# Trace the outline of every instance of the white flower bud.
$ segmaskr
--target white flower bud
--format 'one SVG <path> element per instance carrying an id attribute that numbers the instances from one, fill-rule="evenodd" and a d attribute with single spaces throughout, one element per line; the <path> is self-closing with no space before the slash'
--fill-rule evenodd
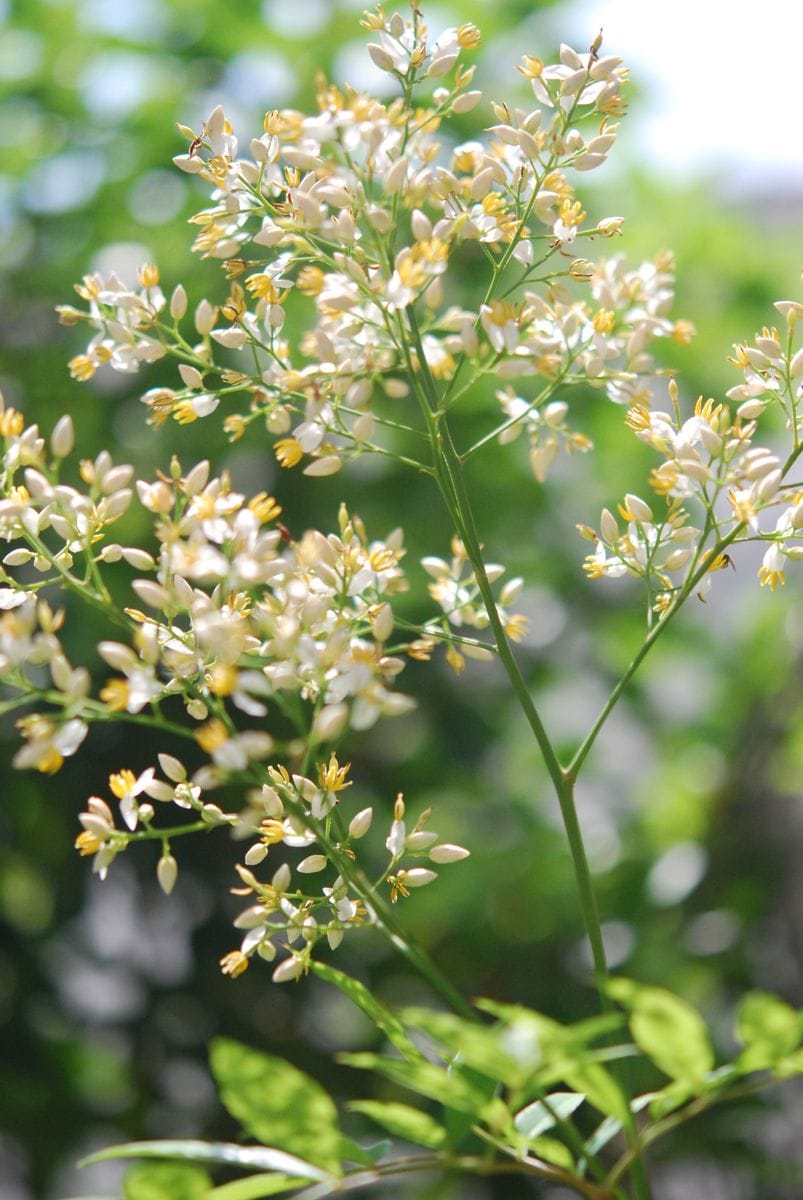
<path id="1" fill-rule="evenodd" d="M 327 860 L 325 856 L 321 854 L 315 854 L 305 857 L 297 866 L 297 872 L 305 874 L 311 874 L 319 872 L 327 867 Z"/>
<path id="2" fill-rule="evenodd" d="M 272 886 L 278 894 L 286 892 L 291 880 L 291 870 L 287 863 L 283 863 L 274 874 L 272 881 Z"/>
<path id="3" fill-rule="evenodd" d="M 201 389 L 203 385 L 203 377 L 197 368 L 185 363 L 180 363 L 178 369 L 182 380 L 187 387 L 193 389 Z"/>
<path id="4" fill-rule="evenodd" d="M 244 330 L 237 328 L 229 328 L 222 330 L 211 330 L 211 337 L 217 342 L 225 348 L 236 350 L 241 350 L 248 340 L 248 335 Z"/>
<path id="5" fill-rule="evenodd" d="M 458 53 L 448 53 L 433 59 L 428 70 L 428 76 L 431 78 L 439 78 L 448 73 L 457 61 Z"/>
<path id="6" fill-rule="evenodd" d="M 745 401 L 737 408 L 737 416 L 743 420 L 754 420 L 760 417 L 764 410 L 764 405 L 762 401 L 755 399 Z"/>
<path id="7" fill-rule="evenodd" d="M 425 849 L 437 841 L 438 833 L 422 830 L 418 830 L 411 833 L 405 840 L 405 848 L 411 851 L 415 851 Z"/>
<path id="8" fill-rule="evenodd" d="M 70 414 L 64 414 L 56 424 L 51 435 L 51 449 L 56 458 L 65 458 L 72 451 L 74 444 L 74 428 Z"/>
<path id="9" fill-rule="evenodd" d="M 388 640 L 392 634 L 394 626 L 394 616 L 393 611 L 390 605 L 385 602 L 379 609 L 372 621 L 372 630 L 374 638 L 380 642 L 384 642 Z"/>
<path id="10" fill-rule="evenodd" d="M 360 442 L 366 441 L 372 438 L 375 430 L 375 419 L 371 413 L 365 413 L 356 419 L 352 427 L 352 433 L 355 439 Z"/>
<path id="11" fill-rule="evenodd" d="M 184 480 L 183 489 L 186 496 L 193 496 L 202 491 L 208 481 L 210 470 L 210 464 L 208 460 L 202 460 L 194 466 L 187 474 Z"/>
<path id="12" fill-rule="evenodd" d="M 391 73 L 394 69 L 394 62 L 392 57 L 389 52 L 380 45 L 373 43 L 368 43 L 367 49 L 370 56 L 375 65 L 381 70 Z"/>
<path id="13" fill-rule="evenodd" d="M 465 848 L 455 844 L 447 843 L 443 843 L 433 847 L 429 854 L 430 859 L 439 864 L 445 864 L 462 860 L 470 855 L 470 851 Z"/>
<path id="14" fill-rule="evenodd" d="M 350 838 L 356 840 L 362 838 L 368 831 L 371 825 L 373 817 L 373 809 L 369 807 L 357 813 L 352 819 L 348 828 L 348 834 Z"/>
<path id="15" fill-rule="evenodd" d="M 303 974 L 304 964 L 302 959 L 294 956 L 282 961 L 275 969 L 272 976 L 273 981 L 277 983 L 282 983 L 298 979 Z"/>
<path id="16" fill-rule="evenodd" d="M 170 597 L 166 589 L 152 580 L 139 579 L 132 582 L 132 588 L 143 602 L 154 609 L 164 609 L 170 606 Z"/>
<path id="17" fill-rule="evenodd" d="M 437 878 L 437 873 L 431 870 L 424 868 L 413 868 L 399 873 L 400 880 L 406 887 L 415 888 L 426 886 Z"/>
<path id="18" fill-rule="evenodd" d="M 276 948 L 269 939 L 265 938 L 259 944 L 256 951 L 260 958 L 268 962 L 274 961 L 277 953 Z"/>
<path id="19" fill-rule="evenodd" d="M 313 732 L 315 740 L 322 742 L 332 741 L 337 738 L 342 731 L 348 719 L 349 712 L 348 705 L 344 703 L 325 705 L 314 719 Z"/>
<path id="20" fill-rule="evenodd" d="M 217 315 L 217 309 L 206 299 L 202 299 L 195 310 L 195 325 L 198 332 L 203 336 L 209 334 L 216 323 Z"/>
<path id="21" fill-rule="evenodd" d="M 329 455 L 313 460 L 303 471 L 303 475 L 314 477 L 322 477 L 331 475 L 339 471 L 343 464 L 341 459 L 335 455 Z"/>
<path id="22" fill-rule="evenodd" d="M 134 669 L 139 665 L 139 659 L 130 647 L 120 643 L 104 641 L 98 644 L 97 649 L 102 658 L 109 666 L 124 672 Z"/>
<path id="23" fill-rule="evenodd" d="M 475 90 L 467 92 L 456 98 L 452 106 L 454 113 L 461 114 L 471 111 L 479 102 L 482 98 L 482 91 Z"/>
<path id="24" fill-rule="evenodd" d="M 651 522 L 653 516 L 652 511 L 648 504 L 636 495 L 629 493 L 625 497 L 625 503 L 633 517 L 638 522 Z"/>
<path id="25" fill-rule="evenodd" d="M 269 432 L 275 435 L 286 433 L 290 429 L 291 423 L 291 416 L 288 410 L 282 406 L 277 406 L 266 416 L 266 426 Z"/>
<path id="26" fill-rule="evenodd" d="M 173 291 L 170 302 L 170 314 L 173 319 L 177 321 L 183 318 L 186 313 L 188 305 L 188 299 L 187 294 L 183 286 L 180 283 Z"/>
<path id="27" fill-rule="evenodd" d="M 19 566 L 27 564 L 34 557 L 31 551 L 23 549 L 15 549 L 3 557 L 3 564 L 10 566 Z"/>
<path id="28" fill-rule="evenodd" d="M 247 866 L 252 867 L 260 864 L 267 857 L 269 848 L 265 845 L 261 843 L 256 843 L 247 850 L 244 860 Z"/>
<path id="29" fill-rule="evenodd" d="M 409 164 L 406 158 L 402 156 L 393 163 L 386 173 L 384 181 L 384 190 L 387 195 L 392 195 L 401 191 L 404 185 Z"/>
<path id="30" fill-rule="evenodd" d="M 165 894 L 169 895 L 172 891 L 176 883 L 178 871 L 178 865 L 174 857 L 169 854 L 161 856 L 157 866 L 157 879 L 160 887 Z M 142 806 L 140 809 L 140 816 L 142 813 Z"/>
<path id="31" fill-rule="evenodd" d="M 781 469 L 777 469 L 765 475 L 756 488 L 757 495 L 760 501 L 766 502 L 773 498 L 777 493 L 782 477 L 783 473 Z"/>
<path id="32" fill-rule="evenodd" d="M 173 157 L 172 161 L 179 169 L 187 173 L 198 174 L 204 169 L 205 165 L 204 161 L 200 157 L 187 154 L 182 154 Z"/>
<path id="33" fill-rule="evenodd" d="M 344 932 L 341 928 L 330 926 L 326 932 L 327 941 L 331 950 L 336 950 L 342 941 L 343 940 Z"/>

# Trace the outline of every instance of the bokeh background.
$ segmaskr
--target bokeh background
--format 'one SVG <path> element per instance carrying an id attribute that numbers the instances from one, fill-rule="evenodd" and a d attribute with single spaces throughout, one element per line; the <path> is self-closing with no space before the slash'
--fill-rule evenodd
<path id="1" fill-rule="evenodd" d="M 365 1095 L 366 1080 L 331 1064 L 333 1051 L 370 1045 L 372 1032 L 349 1005 L 315 980 L 279 989 L 258 966 L 234 984 L 218 975 L 217 960 L 231 945 L 229 889 L 237 849 L 212 840 L 183 847 L 181 880 L 169 901 L 156 888 L 151 857 L 130 853 L 101 885 L 71 850 L 78 810 L 112 770 L 150 764 L 150 746 L 123 732 L 93 733 L 88 750 L 51 781 L 9 770 L 16 735 L 10 725 L 0 730 L 0 1196 L 5 1200 L 119 1195 L 117 1166 L 75 1170 L 80 1156 L 113 1140 L 176 1135 L 235 1137 L 236 1129 L 218 1106 L 206 1067 L 205 1042 L 218 1032 L 289 1057 L 346 1099 Z M 316 68 L 366 88 L 374 84 L 352 0 L 49 0 L 0 0 L 0 388 L 47 430 L 65 410 L 73 413 L 85 455 L 106 446 L 147 476 L 177 450 L 188 464 L 203 455 L 206 429 L 148 431 L 137 395 L 160 377 L 101 374 L 88 387 L 70 381 L 65 361 L 81 348 L 80 332 L 58 326 L 53 310 L 84 272 L 158 261 L 166 289 L 182 280 L 195 298 L 223 289 L 215 267 L 191 260 L 186 217 L 204 201 L 194 181 L 174 170 L 170 157 L 184 148 L 174 122 L 196 125 L 221 101 L 244 136 L 271 106 L 309 106 Z M 703 604 L 676 623 L 618 709 L 594 754 L 578 797 L 614 966 L 679 990 L 702 1006 L 727 1052 L 735 999 L 746 987 L 766 987 L 803 1003 L 803 805 L 803 617 L 797 580 L 773 596 L 758 591 L 752 557 L 744 555 Z M 634 260 L 668 247 L 677 252 L 678 313 L 695 321 L 699 337 L 661 360 L 682 370 L 684 395 L 720 395 L 737 380 L 724 359 L 732 343 L 770 321 L 772 300 L 798 294 L 803 252 L 803 164 L 794 84 L 800 20 L 783 0 L 753 5 L 675 1 L 663 25 L 653 6 L 624 0 L 537 5 L 528 0 L 459 0 L 424 7 L 432 28 L 472 19 L 484 29 L 477 81 L 493 97 L 525 97 L 512 66 L 525 50 L 546 58 L 565 39 L 583 50 L 603 24 L 607 48 L 633 62 L 632 111 L 613 162 L 582 192 L 591 214 L 627 217 L 622 251 Z M 458 681 L 438 663 L 405 671 L 406 688 L 422 698 L 418 711 L 353 741 L 354 801 L 386 811 L 401 788 L 413 812 L 433 804 L 438 832 L 472 847 L 473 857 L 406 905 L 403 917 L 466 994 L 509 997 L 570 1020 L 593 1008 L 580 920 L 559 821 L 538 757 L 498 670 L 474 663 Z M 473 478 L 489 553 L 529 580 L 523 603 L 532 623 L 520 653 L 549 727 L 568 743 L 585 729 L 639 637 L 639 601 L 630 587 L 584 582 L 575 520 L 595 521 L 601 504 L 642 486 L 649 458 L 622 427 L 621 414 L 591 393 L 575 397 L 575 421 L 598 445 L 595 456 L 562 464 L 545 491 L 530 476 L 523 445 L 490 450 Z M 793 1200 L 803 1194 L 802 1093 L 791 1086 L 683 1132 L 656 1156 L 656 1196 L 732 1200 Z M 275 489 L 295 528 L 332 526 L 343 494 L 377 534 L 395 526 L 403 487 L 410 558 L 447 552 L 450 529 L 425 492 L 408 495 L 407 481 L 384 462 L 323 482 L 275 476 L 269 445 L 256 439 L 221 451 L 242 490 Z M 426 997 L 385 945 L 368 937 L 344 945 L 338 963 L 364 976 L 392 1004 Z M 560 1192 L 438 1179 L 416 1196 L 565 1196 Z M 68 646 L 79 660 L 89 632 L 76 613 Z M 465 136 L 485 122 L 482 108 L 465 121 Z M 425 612 L 421 580 L 409 612 Z"/>

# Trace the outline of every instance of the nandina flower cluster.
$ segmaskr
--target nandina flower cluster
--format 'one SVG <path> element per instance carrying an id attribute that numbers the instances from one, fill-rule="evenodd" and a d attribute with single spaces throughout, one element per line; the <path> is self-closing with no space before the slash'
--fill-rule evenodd
<path id="1" fill-rule="evenodd" d="M 394 934 L 382 895 L 395 902 L 437 876 L 431 866 L 464 859 L 469 852 L 430 833 L 425 812 L 409 831 L 401 795 L 393 806 L 383 871 L 360 863 L 373 809 L 342 810 L 350 768 L 337 757 L 343 737 L 413 705 L 396 683 L 407 656 L 425 662 L 441 644 L 455 673 L 471 658 L 501 656 L 515 684 L 509 645 L 524 636 L 527 621 L 513 608 L 525 582 L 516 576 L 494 590 L 505 568 L 486 560 L 465 490 L 464 467 L 489 444 L 526 441 L 535 484 L 543 486 L 558 455 L 594 449 L 570 403 L 572 387 L 603 395 L 626 410 L 625 426 L 662 459 L 650 475 L 651 501 L 633 492 L 580 533 L 596 544 L 584 567 L 592 579 L 630 574 L 646 584 L 648 621 L 655 632 L 690 596 L 704 594 L 738 542 L 766 543 L 760 581 L 775 589 L 788 561 L 803 557 L 803 488 L 790 477 L 800 452 L 803 351 L 795 346 L 803 304 L 778 302 L 785 330 L 765 329 L 730 360 L 745 373 L 724 404 L 701 398 L 685 417 L 679 390 L 652 361 L 657 339 L 690 340 L 692 324 L 671 318 L 674 263 L 665 251 L 637 267 L 597 251 L 623 230 L 618 216 L 590 220 L 576 191 L 577 176 L 602 166 L 615 141 L 627 74 L 619 58 L 562 47 L 556 64 L 527 53 L 517 68 L 528 94 L 518 105 L 483 97 L 465 60 L 481 41 L 471 23 L 431 35 L 417 9 L 409 19 L 377 9 L 364 17 L 370 59 L 398 85 L 390 102 L 317 78 L 317 112 L 271 111 L 244 147 L 222 108 L 216 107 L 174 162 L 210 192 L 193 218 L 195 251 L 222 269 L 208 296 L 192 300 L 178 280 L 164 292 L 156 265 L 143 263 L 135 281 L 89 275 L 75 288 L 83 306 L 61 306 L 62 322 L 89 326 L 90 342 L 70 362 L 71 375 L 84 382 L 107 369 L 134 375 L 147 366 L 162 376 L 141 395 L 152 427 L 220 417 L 228 440 L 269 435 L 280 467 L 329 476 L 362 454 L 389 455 L 441 495 L 455 529 L 449 560 L 436 545 L 411 576 L 416 592 L 428 591 L 439 612 L 418 626 L 398 616 L 398 599 L 408 586 L 401 529 L 376 540 L 343 504 L 335 532 L 292 532 L 293 520 L 267 490 L 248 497 L 206 460 L 185 468 L 177 457 L 151 480 L 104 452 L 74 468 L 72 419 L 63 416 L 48 439 L 16 409 L 1 407 L 0 535 L 9 546 L 0 569 L 0 674 L 23 739 L 14 764 L 51 774 L 78 751 L 95 721 L 127 721 L 188 743 L 188 764 L 165 744 L 138 775 L 123 762 L 109 779 L 109 795 L 88 797 L 77 845 L 100 876 L 134 842 L 157 842 L 159 885 L 171 892 L 179 869 L 171 847 L 181 836 L 219 826 L 249 844 L 238 870 L 247 907 L 235 922 L 244 939 L 221 962 L 226 974 L 239 975 L 254 954 L 271 961 L 286 947 L 273 978 L 298 978 L 321 938 L 334 950 L 347 929 L 369 923 Z M 95 651 L 111 673 L 96 686 L 87 663 L 71 664 L 60 635 L 75 599 L 103 615 L 107 628 Z M 792 441 L 786 457 L 754 442 L 762 416 L 780 406 Z M 463 444 L 459 403 L 471 390 L 487 396 L 484 434 Z M 110 538 L 133 503 L 150 516 L 152 535 L 144 546 Z M 244 804 L 226 812 L 209 795 L 234 782 Z M 129 572 L 130 601 L 120 610 L 108 580 Z M 471 112 L 486 126 L 467 141 L 458 130 Z M 537 715 L 530 723 L 549 754 Z"/>

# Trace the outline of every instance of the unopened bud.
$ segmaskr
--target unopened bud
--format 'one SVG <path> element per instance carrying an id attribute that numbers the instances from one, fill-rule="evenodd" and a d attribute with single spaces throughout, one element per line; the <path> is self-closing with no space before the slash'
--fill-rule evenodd
<path id="1" fill-rule="evenodd" d="M 304 968 L 304 964 L 302 959 L 295 956 L 284 960 L 279 964 L 273 972 L 272 976 L 273 982 L 280 983 L 296 980 L 303 974 Z"/>
<path id="2" fill-rule="evenodd" d="M 305 874 L 317 873 L 325 868 L 327 864 L 327 860 L 325 856 L 321 854 L 313 854 L 305 858 L 298 864 L 297 868 L 298 872 Z"/>
<path id="3" fill-rule="evenodd" d="M 178 871 L 178 865 L 174 857 L 169 854 L 161 856 L 157 866 L 157 879 L 160 887 L 165 894 L 169 895 L 172 891 L 176 883 Z"/>
<path id="4" fill-rule="evenodd" d="M 445 864 L 462 860 L 470 855 L 470 851 L 465 848 L 455 844 L 447 843 L 443 843 L 433 847 L 429 854 L 430 859 L 439 864 Z"/>
<path id="5" fill-rule="evenodd" d="M 70 414 L 66 414 L 59 419 L 53 430 L 51 437 L 51 449 L 56 458 L 64 458 L 72 451 L 74 444 L 74 428 Z"/>
<path id="6" fill-rule="evenodd" d="M 170 315 L 176 321 L 182 319 L 186 313 L 188 305 L 188 299 L 187 294 L 183 286 L 180 283 L 173 291 L 170 302 Z"/>
<path id="7" fill-rule="evenodd" d="M 373 817 L 373 809 L 369 807 L 355 814 L 349 825 L 348 830 L 349 837 L 355 840 L 362 838 L 368 831 L 371 825 Z"/>

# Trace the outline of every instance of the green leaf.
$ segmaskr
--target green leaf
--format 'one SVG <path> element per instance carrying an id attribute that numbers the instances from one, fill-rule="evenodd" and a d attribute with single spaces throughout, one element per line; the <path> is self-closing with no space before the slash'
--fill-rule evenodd
<path id="1" fill-rule="evenodd" d="M 616 1136 L 620 1133 L 623 1127 L 623 1123 L 619 1118 L 611 1117 L 606 1117 L 584 1144 L 584 1150 L 589 1156 L 593 1157 Z M 631 1112 L 635 1114 L 639 1112 L 647 1106 L 655 1093 L 650 1093 L 634 1099 L 630 1105 Z"/>
<path id="2" fill-rule="evenodd" d="M 373 1101 L 356 1101 L 349 1104 L 349 1108 L 366 1116 L 393 1135 L 415 1144 L 434 1150 L 441 1148 L 447 1140 L 447 1131 L 426 1113 L 401 1103 Z"/>
<path id="3" fill-rule="evenodd" d="M 649 1106 L 649 1113 L 650 1117 L 657 1120 L 666 1116 L 680 1108 L 697 1094 L 700 1089 L 690 1080 L 673 1080 L 669 1085 L 653 1093 Z"/>
<path id="4" fill-rule="evenodd" d="M 714 1055 L 706 1025 L 697 1010 L 683 1000 L 664 989 L 640 984 L 624 979 L 610 980 L 608 987 L 610 995 L 630 1011 L 630 1027 L 633 1038 L 641 1050 L 670 1078 L 701 1084 L 714 1065 Z"/>
<path id="5" fill-rule="evenodd" d="M 275 1174 L 256 1174 L 212 1188 L 208 1195 L 208 1200 L 260 1200 L 264 1197 L 272 1196 L 304 1184 L 306 1180 Z"/>
<path id="6" fill-rule="evenodd" d="M 774 1067 L 774 1073 L 778 1078 L 783 1079 L 791 1078 L 803 1073 L 803 1050 L 801 1050 L 780 1060 Z"/>
<path id="7" fill-rule="evenodd" d="M 461 1054 L 456 1054 L 448 1068 L 449 1075 L 459 1073 L 464 1080 L 486 1099 L 485 1119 L 498 1128 L 505 1128 L 509 1125 L 512 1115 L 503 1103 L 494 1099 L 498 1086 L 495 1080 L 463 1063 Z M 472 1114 L 460 1111 L 452 1107 L 446 1107 L 444 1114 L 444 1121 L 450 1149 L 457 1149 L 472 1132 L 476 1117 Z"/>
<path id="8" fill-rule="evenodd" d="M 561 1142 L 556 1139 L 548 1137 L 539 1137 L 530 1142 L 530 1147 L 535 1154 L 548 1162 L 570 1171 L 575 1167 L 574 1159 L 569 1149 Z"/>
<path id="9" fill-rule="evenodd" d="M 369 1152 L 350 1138 L 342 1135 L 340 1145 L 340 1156 L 342 1162 L 348 1162 L 363 1166 L 369 1167 L 373 1165 L 376 1159 L 376 1155 Z"/>
<path id="10" fill-rule="evenodd" d="M 345 1053 L 338 1056 L 339 1061 L 356 1068 L 376 1071 L 400 1085 L 461 1112 L 467 1113 L 478 1119 L 493 1115 L 495 1102 L 489 1100 L 480 1090 L 473 1086 L 456 1070 L 448 1071 L 425 1060 L 414 1062 L 387 1058 L 367 1053 Z"/>
<path id="11" fill-rule="evenodd" d="M 420 1052 L 407 1035 L 401 1021 L 388 1009 L 378 1001 L 362 983 L 328 964 L 313 959 L 310 964 L 311 970 L 325 981 L 335 986 L 357 1005 L 376 1026 L 406 1057 L 417 1058 L 422 1057 Z"/>
<path id="12" fill-rule="evenodd" d="M 559 1121 L 569 1118 L 586 1099 L 582 1093 L 568 1092 L 555 1092 L 528 1105 L 515 1115 L 514 1127 L 530 1141 L 556 1126 Z"/>
<path id="13" fill-rule="evenodd" d="M 118 1158 L 146 1158 L 175 1159 L 281 1172 L 317 1182 L 326 1181 L 329 1177 L 328 1173 L 316 1166 L 284 1151 L 262 1146 L 257 1147 L 243 1146 L 231 1143 L 208 1143 L 200 1140 L 182 1139 L 126 1143 L 105 1148 L 83 1159 L 79 1165 L 83 1166 Z"/>
<path id="14" fill-rule="evenodd" d="M 801 1014 L 773 994 L 755 990 L 744 997 L 738 1010 L 736 1032 L 745 1049 L 738 1060 L 738 1067 L 745 1072 L 771 1068 L 799 1048 L 801 1037 Z"/>
<path id="15" fill-rule="evenodd" d="M 584 1094 L 588 1102 L 605 1116 L 611 1116 L 628 1123 L 630 1119 L 630 1112 L 626 1096 L 612 1075 L 600 1064 L 589 1061 L 573 1061 L 556 1068 L 555 1072 L 573 1091 Z"/>
<path id="16" fill-rule="evenodd" d="M 485 999 L 475 1001 L 477 1008 L 499 1018 L 504 1027 L 500 1040 L 504 1050 L 511 1059 L 529 1072 L 540 1066 L 546 1066 L 574 1055 L 586 1056 L 584 1052 L 597 1040 L 619 1030 L 625 1024 L 620 1014 L 610 1013 L 565 1026 L 538 1012 L 522 1006 L 505 1004 Z"/>
<path id="17" fill-rule="evenodd" d="M 123 1181 L 123 1193 L 126 1200 L 206 1200 L 212 1186 L 211 1178 L 203 1168 L 185 1163 L 145 1163 L 135 1165 L 127 1171 Z"/>
<path id="18" fill-rule="evenodd" d="M 522 1067 L 504 1052 L 500 1028 L 490 1029 L 448 1013 L 419 1008 L 410 1008 L 403 1011 L 402 1018 L 405 1022 L 429 1035 L 446 1050 L 460 1057 L 466 1064 L 493 1080 L 515 1086 L 522 1080 Z"/>
<path id="19" fill-rule="evenodd" d="M 221 1100 L 229 1112 L 259 1141 L 297 1155 L 334 1174 L 341 1175 L 340 1141 L 341 1137 L 335 1105 L 329 1096 L 316 1082 L 284 1060 L 262 1054 L 229 1039 L 217 1038 L 210 1046 L 211 1069 L 220 1089 Z"/>

